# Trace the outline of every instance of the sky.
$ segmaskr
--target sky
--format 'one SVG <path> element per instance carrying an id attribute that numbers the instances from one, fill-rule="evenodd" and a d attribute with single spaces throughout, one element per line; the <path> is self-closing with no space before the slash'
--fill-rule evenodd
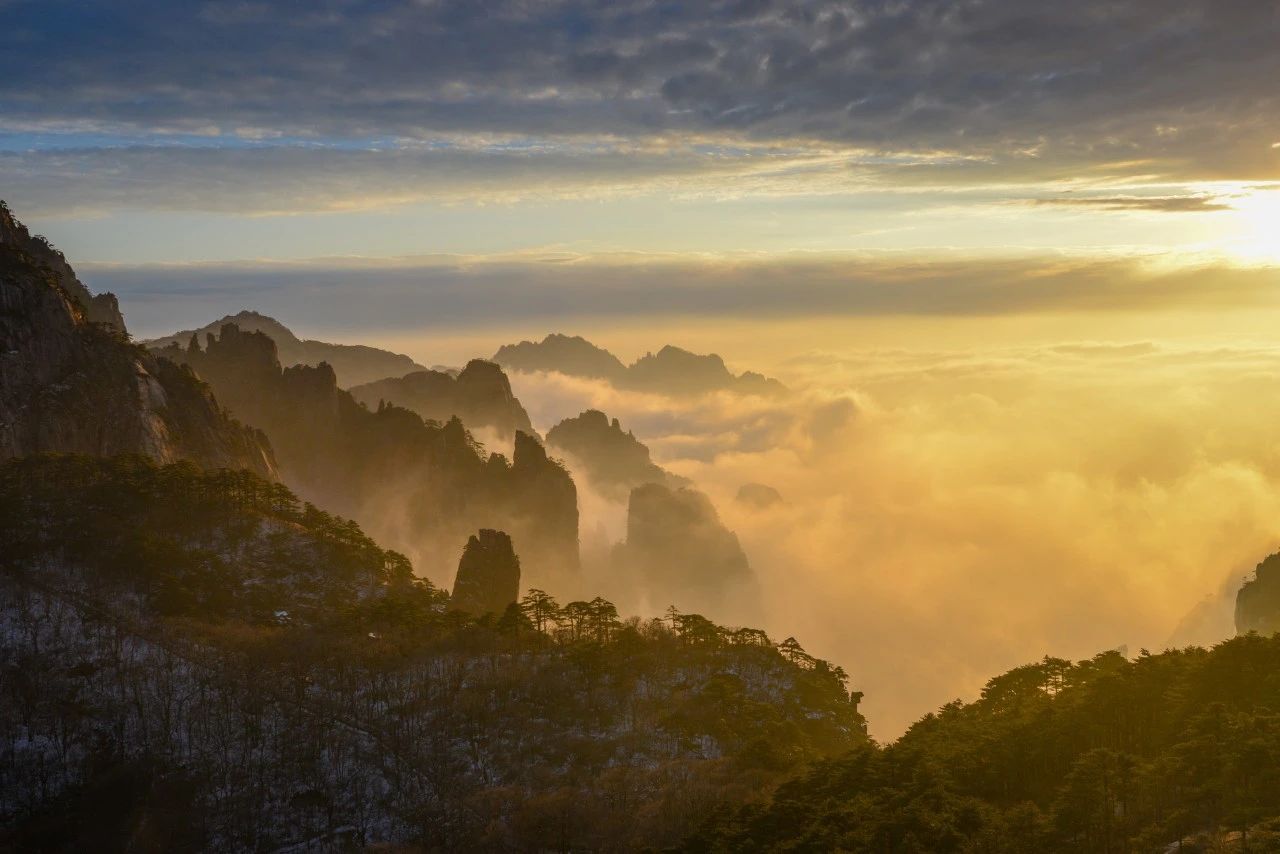
<path id="1" fill-rule="evenodd" d="M 736 370 L 766 370 L 797 390 L 785 405 L 717 399 L 678 404 L 545 377 L 516 377 L 517 391 L 542 428 L 591 404 L 623 418 L 666 465 L 698 481 L 739 531 L 777 606 L 767 620 L 853 672 L 881 737 L 955 696 L 972 697 L 987 676 L 1048 653 L 1081 658 L 1109 645 L 1148 646 L 1228 634 L 1231 586 L 1280 541 L 1280 441 L 1272 436 L 1280 304 L 1280 5 L 1262 0 L 845 0 L 467 0 L 209 0 L 0 0 L 0 199 L 64 250 L 91 289 L 116 292 L 135 336 L 162 335 L 250 307 L 277 317 L 305 336 L 389 346 L 428 364 L 453 364 L 550 331 L 584 334 L 628 360 L 668 343 L 722 354 Z M 744 515 L 731 496 L 746 479 L 775 483 L 790 501 L 768 519 Z"/>

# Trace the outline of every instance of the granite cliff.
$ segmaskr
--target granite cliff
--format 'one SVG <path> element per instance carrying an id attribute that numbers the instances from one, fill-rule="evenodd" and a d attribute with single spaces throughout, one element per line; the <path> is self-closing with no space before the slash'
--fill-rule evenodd
<path id="1" fill-rule="evenodd" d="M 0 457 L 7 458 L 42 452 L 72 452 L 96 455 L 141 454 L 163 463 L 186 459 L 205 467 L 245 468 L 270 476 L 276 472 L 271 450 L 263 435 L 228 418 L 205 385 L 188 371 L 129 342 L 113 296 L 89 294 L 62 256 L 42 238 L 32 236 L 4 206 L 0 206 Z"/>
<path id="2" fill-rule="evenodd" d="M 505 532 L 483 529 L 468 539 L 459 563 L 450 601 L 450 607 L 474 615 L 494 614 L 501 615 L 518 600 L 520 591 L 520 561 L 514 550 L 510 537 Z"/>

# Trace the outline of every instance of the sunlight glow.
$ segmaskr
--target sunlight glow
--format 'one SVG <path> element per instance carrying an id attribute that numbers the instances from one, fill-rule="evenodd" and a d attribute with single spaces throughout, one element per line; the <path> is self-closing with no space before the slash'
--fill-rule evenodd
<path id="1" fill-rule="evenodd" d="M 1253 191 L 1232 202 L 1233 216 L 1238 233 L 1229 239 L 1229 252 L 1241 260 L 1257 263 L 1280 263 L 1280 189 L 1272 187 Z"/>

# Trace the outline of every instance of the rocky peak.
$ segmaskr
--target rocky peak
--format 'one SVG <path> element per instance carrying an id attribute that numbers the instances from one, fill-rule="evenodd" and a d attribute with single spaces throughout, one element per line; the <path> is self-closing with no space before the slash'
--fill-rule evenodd
<path id="1" fill-rule="evenodd" d="M 541 342 L 525 341 L 512 345 L 504 345 L 496 352 L 493 361 L 508 368 L 523 371 L 556 371 L 567 375 L 614 380 L 620 379 L 626 372 L 626 368 L 616 356 L 581 337 L 553 333 L 546 336 Z"/>
<path id="2" fill-rule="evenodd" d="M 41 235 L 32 235 L 26 226 L 17 220 L 4 202 L 0 200 L 0 244 L 14 248 L 26 254 L 34 264 L 49 269 L 57 279 L 58 285 L 69 294 L 84 312 L 86 318 L 89 322 L 102 324 L 121 334 L 127 331 L 115 294 L 107 293 L 93 295 L 79 279 L 61 251 L 55 248 L 49 240 Z"/>
<path id="3" fill-rule="evenodd" d="M 477 359 L 470 361 L 462 371 L 452 373 L 434 370 L 417 371 L 398 378 L 389 378 L 353 387 L 350 391 L 356 399 L 372 409 L 382 400 L 410 409 L 429 421 L 445 422 L 456 416 L 471 430 L 491 428 L 506 440 L 517 430 L 530 434 L 534 432 L 527 412 L 514 395 L 508 378 L 499 365 L 489 361 Z"/>
<path id="4" fill-rule="evenodd" d="M 1267 636 L 1280 630 L 1280 552 L 1270 556 L 1257 565 L 1253 578 L 1246 581 L 1237 594 L 1235 614 L 1236 629 L 1240 635 L 1253 631 Z"/>
<path id="5" fill-rule="evenodd" d="M 722 523 L 710 499 L 704 494 L 692 488 L 671 489 L 659 484 L 644 484 L 632 490 L 628 508 L 627 539 L 620 549 L 624 569 L 637 574 L 656 601 L 674 602 L 685 608 L 713 608 L 722 601 L 726 590 L 752 584 L 755 579 L 737 536 Z"/>
<path id="6" fill-rule="evenodd" d="M 206 467 L 248 468 L 274 477 L 274 459 L 263 435 L 229 419 L 208 390 L 190 372 L 127 342 L 114 323 L 92 321 L 94 300 L 78 298 L 75 291 L 84 289 L 69 266 L 45 241 L 31 237 L 6 209 L 0 218 L 5 240 L 0 243 L 0 458 L 52 451 L 94 455 L 141 454 L 165 463 L 185 458 Z"/>
<path id="7" fill-rule="evenodd" d="M 459 563 L 450 603 L 452 608 L 480 616 L 487 613 L 501 614 L 519 598 L 520 563 L 508 533 L 491 529 L 483 529 L 468 538 Z"/>
<path id="8" fill-rule="evenodd" d="M 662 483 L 674 486 L 683 485 L 683 481 L 651 462 L 650 450 L 629 431 L 624 431 L 616 418 L 610 420 L 603 411 L 587 409 L 575 418 L 565 419 L 547 433 L 547 444 L 572 458 L 593 484 L 608 496 L 620 500 L 625 499 L 633 487 L 646 483 Z"/>

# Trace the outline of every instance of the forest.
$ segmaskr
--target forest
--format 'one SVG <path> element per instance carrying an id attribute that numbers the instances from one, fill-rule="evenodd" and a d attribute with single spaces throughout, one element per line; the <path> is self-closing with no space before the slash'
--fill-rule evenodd
<path id="1" fill-rule="evenodd" d="M 757 799 L 805 763 L 867 743 L 864 723 L 840 669 L 808 655 L 792 637 L 775 644 L 760 630 L 723 628 L 700 616 L 671 610 L 665 620 L 622 619 L 604 599 L 564 603 L 534 589 L 505 613 L 477 619 L 449 608 L 448 594 L 415 577 L 403 556 L 379 548 L 353 524 L 301 502 L 286 488 L 245 471 L 204 471 L 184 462 L 162 466 L 141 457 L 38 455 L 8 461 L 0 470 L 0 536 L 9 546 L 0 557 L 0 617 L 5 633 L 0 694 L 0 845 L 29 850 L 82 850 L 105 840 L 122 849 L 268 850 L 289 846 L 329 849 L 392 841 L 433 849 L 598 850 L 674 847 L 715 810 Z"/>
<path id="2" fill-rule="evenodd" d="M 843 757 L 818 762 L 779 788 L 769 804 L 725 810 L 685 844 L 686 851 L 1027 852 L 1275 852 L 1280 848 L 1280 639 L 1248 634 L 1213 647 L 1141 653 L 1132 661 L 1114 650 L 1077 663 L 1049 657 L 990 679 L 977 701 L 952 703 L 918 721 L 898 740 L 886 746 L 862 744 Z"/>

